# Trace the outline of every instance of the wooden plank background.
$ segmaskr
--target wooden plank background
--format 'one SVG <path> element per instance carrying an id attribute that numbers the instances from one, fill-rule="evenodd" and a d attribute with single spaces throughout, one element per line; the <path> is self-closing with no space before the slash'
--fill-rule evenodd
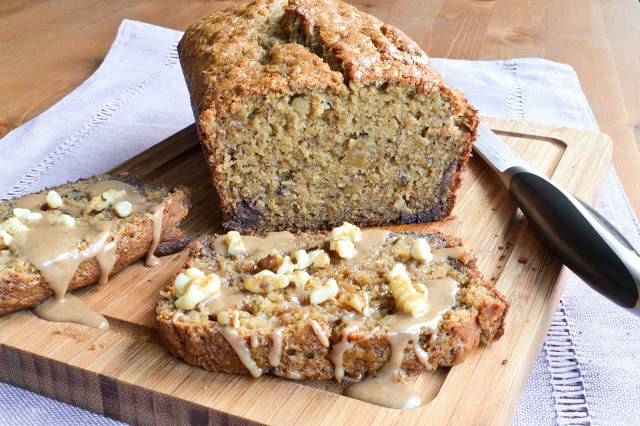
<path id="1" fill-rule="evenodd" d="M 430 56 L 473 60 L 504 59 L 518 57 L 540 57 L 569 64 L 574 67 L 602 132 L 611 136 L 614 142 L 613 162 L 636 214 L 640 212 L 640 3 L 636 0 L 412 0 L 347 0 L 352 4 L 400 28 L 416 40 Z M 174 0 L 30 0 L 3 0 L 0 4 L 0 49 L 3 55 L 0 67 L 0 137 L 50 107 L 92 74 L 106 55 L 122 19 L 133 19 L 180 30 L 213 11 L 240 1 L 205 0 L 182 2 L 177 7 Z"/>

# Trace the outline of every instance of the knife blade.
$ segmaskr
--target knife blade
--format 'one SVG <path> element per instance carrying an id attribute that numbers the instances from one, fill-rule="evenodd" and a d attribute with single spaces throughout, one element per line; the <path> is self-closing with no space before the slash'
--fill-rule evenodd
<path id="1" fill-rule="evenodd" d="M 640 316 L 640 255 L 617 229 L 589 205 L 554 183 L 527 163 L 486 126 L 480 122 L 473 148 L 496 172 L 512 198 L 538 233 L 541 239 L 554 254 L 571 270 L 593 288 L 620 306 Z"/>

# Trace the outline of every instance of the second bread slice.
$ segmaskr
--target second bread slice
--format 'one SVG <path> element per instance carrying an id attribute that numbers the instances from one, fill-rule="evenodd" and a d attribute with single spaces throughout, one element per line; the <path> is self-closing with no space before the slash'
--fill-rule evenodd
<path id="1" fill-rule="evenodd" d="M 255 375 L 269 373 L 290 378 L 344 379 L 357 380 L 377 372 L 389 363 L 399 377 L 461 362 L 481 342 L 491 342 L 501 337 L 508 304 L 497 290 L 483 280 L 470 253 L 462 248 L 459 241 L 441 234 L 400 233 L 371 229 L 363 231 L 346 224 L 330 233 L 291 234 L 284 232 L 248 237 L 232 233 L 217 237 L 207 237 L 192 244 L 190 257 L 180 274 L 162 292 L 157 304 L 157 316 L 161 338 L 172 353 L 192 364 L 211 370 Z"/>
<path id="2" fill-rule="evenodd" d="M 165 255 L 181 250 L 191 241 L 178 226 L 190 208 L 189 189 L 182 187 L 172 189 L 163 185 L 152 184 L 116 176 L 101 175 L 0 203 L 0 314 L 35 306 L 54 295 L 57 300 L 62 300 L 66 292 L 106 279 L 146 255 L 151 260 L 154 254 Z"/>

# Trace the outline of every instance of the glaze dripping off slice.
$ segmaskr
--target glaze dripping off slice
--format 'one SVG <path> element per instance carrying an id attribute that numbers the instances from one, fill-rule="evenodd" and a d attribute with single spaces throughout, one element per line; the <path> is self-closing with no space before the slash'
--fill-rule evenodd
<path id="1" fill-rule="evenodd" d="M 173 354 L 207 370 L 257 375 L 266 373 L 297 379 L 331 379 L 363 382 L 347 391 L 350 396 L 367 399 L 368 387 L 399 383 L 406 395 L 401 401 L 386 403 L 396 408 L 415 407 L 416 400 L 402 383 L 408 375 L 460 363 L 481 342 L 489 343 L 501 337 L 508 304 L 495 288 L 483 281 L 472 256 L 456 239 L 437 233 L 424 234 L 391 232 L 378 229 L 363 230 L 347 223 L 331 231 L 295 234 L 284 231 L 244 237 L 233 231 L 221 236 L 204 238 L 192 244 L 189 258 L 180 273 L 161 293 L 156 309 L 161 338 Z"/>
<path id="2" fill-rule="evenodd" d="M 103 329 L 108 325 L 99 314 L 93 313 L 77 298 L 65 296 L 68 291 L 98 282 L 105 284 L 109 277 L 134 262 L 146 256 L 148 266 L 158 261 L 155 256 L 179 251 L 191 241 L 177 226 L 189 210 L 189 191 L 185 188 L 171 189 L 162 185 L 151 184 L 107 175 L 102 175 L 0 203 L 0 314 L 35 306 L 49 298 L 46 303 L 39 306 L 34 312 L 45 319 L 56 319 L 82 323 Z"/>

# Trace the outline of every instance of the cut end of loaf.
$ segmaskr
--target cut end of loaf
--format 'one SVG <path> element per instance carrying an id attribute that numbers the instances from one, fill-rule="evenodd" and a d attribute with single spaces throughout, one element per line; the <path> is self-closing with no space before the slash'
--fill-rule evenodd
<path id="1" fill-rule="evenodd" d="M 459 175 L 470 152 L 470 135 L 462 130 L 454 114 L 454 106 L 440 94 L 412 92 L 400 85 L 382 84 L 347 90 L 346 94 L 315 91 L 270 97 L 268 102 L 246 102 L 232 121 L 222 125 L 228 130 L 224 143 L 208 142 L 210 165 L 214 171 L 214 181 L 222 195 L 226 227 L 239 230 L 326 229 L 348 221 L 361 225 L 376 225 L 430 221 L 446 217 L 452 209 L 460 179 Z M 222 120 L 202 124 L 212 132 L 220 125 Z"/>

